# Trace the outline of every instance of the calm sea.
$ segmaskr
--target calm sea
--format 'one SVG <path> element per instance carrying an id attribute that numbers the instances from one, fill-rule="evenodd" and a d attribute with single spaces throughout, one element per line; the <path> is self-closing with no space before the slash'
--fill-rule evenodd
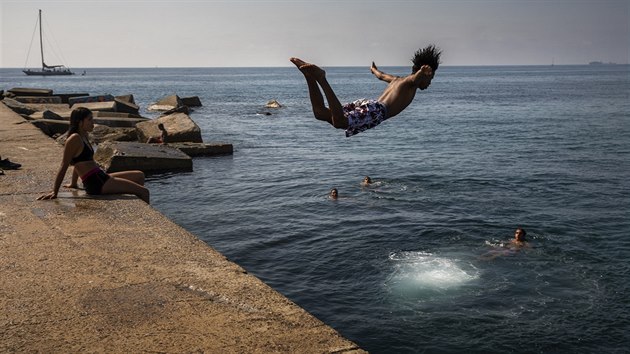
<path id="1" fill-rule="evenodd" d="M 165 95 L 199 96 L 204 106 L 190 114 L 201 128 L 205 142 L 231 142 L 235 149 L 233 156 L 195 159 L 193 173 L 154 176 L 149 179 L 153 206 L 301 306 L 372 353 L 565 353 L 628 353 L 630 337 L 630 67 L 623 65 L 587 66 L 440 67 L 430 88 L 419 95 L 405 112 L 373 129 L 348 139 L 338 130 L 313 118 L 303 76 L 294 68 L 87 69 L 87 75 L 62 78 L 28 78 L 18 70 L 0 69 L 0 87 L 47 87 L 59 92 L 133 94 L 143 109 Z M 367 68 L 327 68 L 328 78 L 343 103 L 361 97 L 377 98 L 386 84 L 373 78 Z M 517 225 L 526 228 L 531 248 L 489 260 L 480 257 L 511 239 Z M 326 195 L 333 186 L 339 189 L 340 200 L 329 200 Z M 384 71 L 402 76 L 409 68 L 385 67 Z M 264 109 L 266 101 L 277 99 L 284 108 Z M 368 174 L 376 183 L 365 189 L 359 183 Z"/>

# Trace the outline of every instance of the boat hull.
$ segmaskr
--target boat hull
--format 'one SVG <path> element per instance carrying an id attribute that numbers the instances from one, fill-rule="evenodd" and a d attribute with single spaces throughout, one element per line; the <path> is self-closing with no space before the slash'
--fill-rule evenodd
<path id="1" fill-rule="evenodd" d="M 23 71 L 26 75 L 33 76 L 59 76 L 74 75 L 74 73 L 68 70 L 62 71 L 48 71 L 28 70 L 23 70 Z"/>

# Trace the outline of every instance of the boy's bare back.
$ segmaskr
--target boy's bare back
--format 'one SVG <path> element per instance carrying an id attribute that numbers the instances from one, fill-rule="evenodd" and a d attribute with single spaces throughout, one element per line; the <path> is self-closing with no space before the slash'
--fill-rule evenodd
<path id="1" fill-rule="evenodd" d="M 428 65 L 424 65 L 420 70 L 413 74 L 404 77 L 400 77 L 384 74 L 378 70 L 373 63 L 372 71 L 377 78 L 390 83 L 378 99 L 382 103 L 387 106 L 388 114 L 390 118 L 398 114 L 406 108 L 414 99 L 417 89 L 423 90 L 428 88 L 434 75 L 433 70 Z"/>

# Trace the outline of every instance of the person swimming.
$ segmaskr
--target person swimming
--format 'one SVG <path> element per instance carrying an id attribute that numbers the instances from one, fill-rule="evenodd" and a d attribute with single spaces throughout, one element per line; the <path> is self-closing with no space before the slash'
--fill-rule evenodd
<path id="1" fill-rule="evenodd" d="M 497 257 L 501 256 L 512 255 L 525 248 L 530 248 L 529 244 L 526 240 L 526 231 L 522 227 L 518 227 L 515 231 L 514 238 L 510 240 L 510 242 L 506 244 L 501 243 L 499 247 L 488 252 L 479 257 L 480 259 L 485 260 L 491 260 Z"/>

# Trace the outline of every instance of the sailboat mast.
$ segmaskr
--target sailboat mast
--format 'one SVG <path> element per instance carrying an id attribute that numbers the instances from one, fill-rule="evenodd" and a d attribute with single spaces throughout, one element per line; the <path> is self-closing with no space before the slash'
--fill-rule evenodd
<path id="1" fill-rule="evenodd" d="M 39 26 L 40 44 L 40 48 L 42 63 L 42 68 L 43 70 L 45 66 L 44 61 L 43 47 L 42 32 L 42 24 L 41 9 L 39 9 Z"/>

